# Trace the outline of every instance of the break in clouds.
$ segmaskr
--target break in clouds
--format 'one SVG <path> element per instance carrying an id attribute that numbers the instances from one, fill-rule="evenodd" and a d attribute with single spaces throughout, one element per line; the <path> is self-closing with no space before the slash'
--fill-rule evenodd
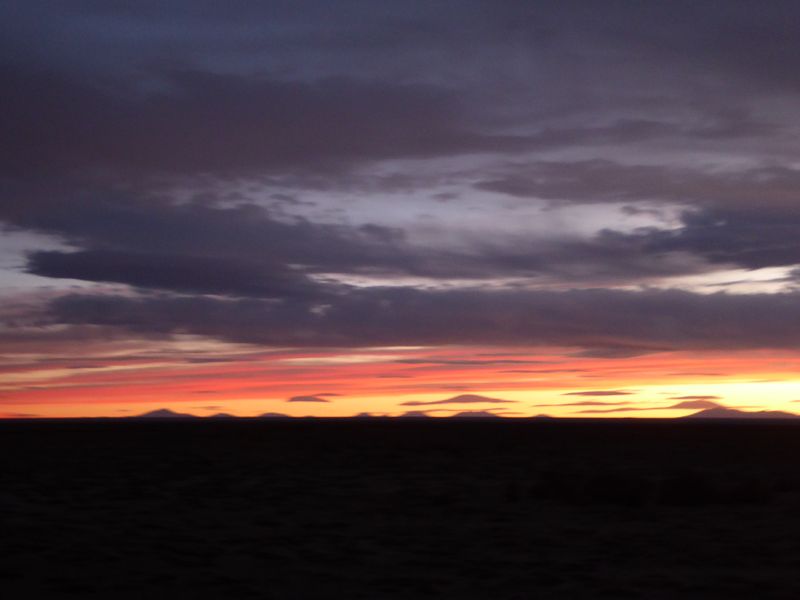
<path id="1" fill-rule="evenodd" d="M 150 9 L 132 12 L 119 3 L 11 3 L 1 9 L 0 219 L 7 234 L 1 276 L 16 309 L 4 311 L 6 339 L 35 335 L 160 336 L 185 333 L 268 346 L 337 346 L 473 344 L 569 346 L 588 356 L 616 357 L 681 349 L 794 348 L 799 337 L 800 210 L 797 132 L 800 42 L 790 29 L 800 14 L 794 2 L 720 3 L 462 2 L 303 2 L 291 8 L 240 3 L 235 10 L 204 2 L 144 3 Z"/>

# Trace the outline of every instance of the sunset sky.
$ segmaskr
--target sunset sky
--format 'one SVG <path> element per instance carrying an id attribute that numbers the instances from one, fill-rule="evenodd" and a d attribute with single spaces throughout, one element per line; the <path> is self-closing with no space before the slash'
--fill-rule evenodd
<path id="1" fill-rule="evenodd" d="M 490 411 L 504 416 L 677 417 L 718 404 L 743 409 L 800 412 L 800 4 L 793 1 L 357 1 L 239 2 L 4 1 L 0 12 L 0 417 L 127 416 L 163 407 L 198 415 L 281 413 L 294 416 L 400 415 L 411 411 L 444 417 L 462 411 Z"/>

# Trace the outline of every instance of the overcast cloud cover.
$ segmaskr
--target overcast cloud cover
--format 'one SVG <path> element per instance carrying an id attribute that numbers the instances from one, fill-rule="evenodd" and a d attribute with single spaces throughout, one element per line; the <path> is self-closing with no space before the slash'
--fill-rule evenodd
<path id="1" fill-rule="evenodd" d="M 4 2 L 0 10 L 0 219 L 4 228 L 2 278 L 7 305 L 1 334 L 7 342 L 25 336 L 95 336 L 195 334 L 221 340 L 272 346 L 343 347 L 462 344 L 568 346 L 595 356 L 621 357 L 671 350 L 795 348 L 800 337 L 800 229 L 799 186 L 800 7 L 791 1 L 627 2 L 338 1 L 334 2 L 76 2 Z"/>

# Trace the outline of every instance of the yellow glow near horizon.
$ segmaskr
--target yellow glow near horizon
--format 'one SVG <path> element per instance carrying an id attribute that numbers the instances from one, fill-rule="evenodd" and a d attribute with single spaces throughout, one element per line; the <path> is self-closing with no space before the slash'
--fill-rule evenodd
<path id="1" fill-rule="evenodd" d="M 271 412 L 296 416 L 345 417 L 367 412 L 376 415 L 398 416 L 407 411 L 428 411 L 433 416 L 447 416 L 455 412 L 487 410 L 509 417 L 521 417 L 545 414 L 556 417 L 612 418 L 632 417 L 649 418 L 668 418 L 688 415 L 700 409 L 666 409 L 685 396 L 717 396 L 713 401 L 725 406 L 749 411 L 772 410 L 794 412 L 800 410 L 800 380 L 792 381 L 744 381 L 699 385 L 659 385 L 638 387 L 627 395 L 605 396 L 566 395 L 575 390 L 517 390 L 499 389 L 481 390 L 480 396 L 515 401 L 507 404 L 477 403 L 457 404 L 403 405 L 404 402 L 436 402 L 457 394 L 440 393 L 404 394 L 389 396 L 371 396 L 330 397 L 326 403 L 306 402 L 287 402 L 285 398 L 262 399 L 242 398 L 209 398 L 195 397 L 193 401 L 172 402 L 168 400 L 158 401 L 110 403 L 68 403 L 32 406 L 24 403 L 3 403 L 3 414 L 10 416 L 29 414 L 50 417 L 129 416 L 163 407 L 204 417 L 219 411 L 245 417 Z M 630 407 L 637 410 L 613 412 L 580 412 L 584 410 L 602 410 Z M 582 406 L 568 406 L 579 402 L 595 403 Z"/>
<path id="2" fill-rule="evenodd" d="M 77 356 L 59 363 L 21 360 L 5 366 L 0 402 L 0 414 L 24 413 L 45 416 L 125 416 L 164 407 L 200 415 L 221 411 L 248 417 L 271 411 L 296 416 L 351 416 L 362 412 L 397 415 L 409 410 L 427 410 L 438 416 L 461 410 L 495 410 L 511 416 L 530 416 L 542 413 L 558 416 L 589 417 L 663 417 L 688 415 L 692 410 L 666 410 L 680 396 L 714 396 L 724 406 L 793 412 L 800 409 L 800 381 L 797 377 L 800 355 L 789 351 L 662 353 L 611 359 L 586 357 L 564 348 L 398 347 L 347 351 L 237 348 L 227 353 L 164 354 L 155 362 L 156 350 L 129 349 L 127 354 Z M 467 393 L 515 401 L 502 404 L 439 404 L 414 406 L 403 403 L 434 402 Z M 327 394 L 328 402 L 286 402 L 289 397 Z M 573 395 L 580 391 L 625 390 L 625 395 Z M 632 407 L 638 411 L 582 412 Z"/>

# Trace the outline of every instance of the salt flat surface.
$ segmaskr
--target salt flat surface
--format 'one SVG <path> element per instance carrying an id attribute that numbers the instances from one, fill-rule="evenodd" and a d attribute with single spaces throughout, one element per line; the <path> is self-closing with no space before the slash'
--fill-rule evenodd
<path id="1" fill-rule="evenodd" d="M 14 597 L 144 598 L 149 594 L 191 598 L 349 599 L 492 598 L 800 598 L 800 471 L 800 427 L 788 423 L 492 422 L 347 420 L 321 421 L 200 420 L 167 422 L 118 421 L 0 422 L 0 588 Z"/>

